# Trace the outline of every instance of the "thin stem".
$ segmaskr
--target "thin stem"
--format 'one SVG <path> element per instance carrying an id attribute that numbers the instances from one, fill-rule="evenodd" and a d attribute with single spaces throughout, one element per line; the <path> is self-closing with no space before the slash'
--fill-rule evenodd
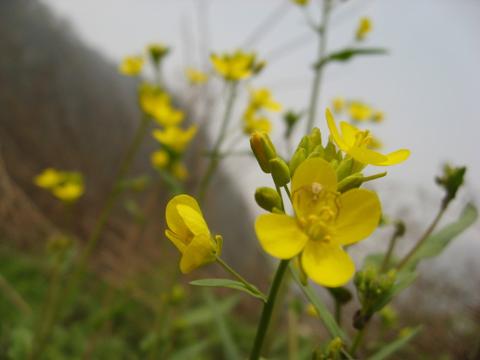
<path id="1" fill-rule="evenodd" d="M 236 271 L 227 264 L 224 260 L 217 256 L 216 260 L 219 265 L 220 265 L 229 273 L 235 278 L 243 284 L 244 284 L 246 288 L 255 293 L 259 293 L 262 297 L 265 302 L 268 298 L 256 288 L 254 287 L 244 278 Z"/>
<path id="2" fill-rule="evenodd" d="M 288 266 L 289 260 L 281 260 L 278 267 L 273 281 L 270 289 L 267 301 L 264 305 L 262 312 L 255 339 L 254 344 L 250 356 L 249 360 L 256 360 L 260 358 L 262 347 L 274 307 L 276 299 L 283 277 Z"/>
<path id="3" fill-rule="evenodd" d="M 352 345 L 349 351 L 350 354 L 355 358 L 357 358 L 355 356 L 358 349 L 362 342 L 365 335 L 366 329 L 366 323 L 365 325 L 362 329 L 357 332 Z"/>
<path id="4" fill-rule="evenodd" d="M 392 257 L 397 240 L 400 236 L 399 230 L 398 229 L 398 225 L 396 225 L 396 228 L 390 239 L 389 244 L 389 246 L 384 258 L 382 264 L 380 268 L 382 272 L 384 272 L 388 269 L 391 258 Z"/>
<path id="5" fill-rule="evenodd" d="M 290 189 L 289 191 L 288 186 L 284 186 L 284 189 L 287 194 L 287 195 L 291 202 L 292 197 L 291 196 Z"/>
<path id="6" fill-rule="evenodd" d="M 225 110 L 224 116 L 221 127 L 217 140 L 214 144 L 212 152 L 210 157 L 210 161 L 206 171 L 200 183 L 199 193 L 198 197 L 201 204 L 205 197 L 208 187 L 215 172 L 221 160 L 220 151 L 221 146 L 225 138 L 229 123 L 232 116 L 233 107 L 237 92 L 237 82 L 231 82 L 228 84 L 229 92 L 227 102 Z"/>
<path id="7" fill-rule="evenodd" d="M 32 311 L 29 305 L 15 289 L 1 274 L 0 276 L 0 288 L 13 305 L 17 307 L 24 315 L 30 315 Z"/>
<path id="8" fill-rule="evenodd" d="M 310 104 L 308 113 L 307 122 L 306 133 L 308 134 L 313 127 L 315 119 L 317 106 L 319 102 L 320 92 L 320 88 L 322 80 L 323 74 L 323 66 L 315 66 L 315 72 L 311 90 Z M 321 26 L 318 30 L 318 50 L 317 59 L 316 63 L 320 62 L 325 56 L 327 43 L 327 29 L 328 29 L 331 6 L 331 0 L 324 0 L 322 10 L 322 19 Z"/>
<path id="9" fill-rule="evenodd" d="M 410 251 L 399 263 L 396 270 L 401 270 L 408 262 L 417 251 L 431 234 L 436 227 L 443 216 L 448 206 L 449 202 L 443 201 L 441 206 L 437 214 L 431 224 L 419 239 L 414 247 Z"/>
<path id="10" fill-rule="evenodd" d="M 342 305 L 336 298 L 334 303 L 335 309 L 335 319 L 338 325 L 341 326 L 342 314 Z"/>
<path id="11" fill-rule="evenodd" d="M 281 192 L 281 188 L 276 185 L 275 186 L 276 190 L 280 198 L 281 202 L 281 210 L 283 210 L 284 212 L 285 209 L 283 197 Z"/>

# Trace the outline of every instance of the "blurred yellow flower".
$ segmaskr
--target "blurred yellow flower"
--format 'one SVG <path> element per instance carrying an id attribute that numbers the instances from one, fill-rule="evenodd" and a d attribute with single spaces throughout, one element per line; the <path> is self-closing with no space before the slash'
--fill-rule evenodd
<path id="1" fill-rule="evenodd" d="M 384 119 L 384 114 L 383 112 L 378 110 L 374 110 L 372 115 L 372 119 L 373 121 L 379 123 L 377 122 L 382 122 Z"/>
<path id="2" fill-rule="evenodd" d="M 318 312 L 312 303 L 310 303 L 306 306 L 305 310 L 306 314 L 312 317 L 319 318 L 319 316 Z"/>
<path id="3" fill-rule="evenodd" d="M 119 67 L 119 71 L 123 74 L 129 76 L 135 76 L 139 74 L 142 70 L 144 64 L 144 60 L 143 57 L 139 56 L 130 56 L 125 58 L 124 58 Z"/>
<path id="4" fill-rule="evenodd" d="M 188 171 L 184 164 L 178 161 L 172 165 L 172 173 L 178 180 L 183 181 L 187 179 L 188 177 Z"/>
<path id="5" fill-rule="evenodd" d="M 369 17 L 362 17 L 359 22 L 356 32 L 356 39 L 360 41 L 364 39 L 369 32 L 371 32 L 372 28 L 372 23 Z"/>
<path id="6" fill-rule="evenodd" d="M 337 97 L 333 99 L 332 104 L 333 109 L 335 113 L 339 113 L 342 112 L 345 106 L 345 100 L 341 97 Z"/>
<path id="7" fill-rule="evenodd" d="M 334 119 L 328 108 L 326 112 L 327 123 L 332 137 L 339 148 L 356 160 L 361 163 L 379 166 L 386 166 L 398 164 L 406 160 L 410 156 L 410 151 L 406 149 L 401 149 L 385 155 L 370 149 L 369 148 L 373 139 L 368 130 L 363 131 L 346 122 L 340 122 L 341 136 L 336 126 Z"/>
<path id="8" fill-rule="evenodd" d="M 294 3 L 300 6 L 304 6 L 308 5 L 308 4 L 310 0 L 290 0 Z"/>
<path id="9" fill-rule="evenodd" d="M 77 182 L 66 182 L 57 186 L 52 189 L 52 193 L 59 199 L 65 202 L 74 202 L 84 194 L 84 188 L 83 183 Z"/>
<path id="10" fill-rule="evenodd" d="M 215 71 L 225 79 L 229 81 L 237 81 L 248 78 L 262 69 L 265 63 L 256 61 L 256 55 L 253 53 L 246 53 L 240 50 L 238 50 L 231 54 L 226 53 L 221 55 L 215 54 L 211 54 L 211 60 Z"/>
<path id="11" fill-rule="evenodd" d="M 217 256 L 219 256 L 221 251 L 221 243 L 215 238 L 213 238 L 205 221 L 201 210 L 196 200 L 190 196 L 183 194 L 171 199 L 167 205 L 166 210 L 166 220 L 168 228 L 165 232 L 166 237 L 172 242 L 182 255 L 180 263 L 180 270 L 184 273 L 188 273 L 197 268 L 204 265 L 215 261 Z"/>
<path id="12" fill-rule="evenodd" d="M 250 135 L 257 131 L 267 133 L 267 134 L 271 132 L 272 125 L 269 119 L 265 117 L 257 117 L 254 115 L 246 115 L 248 114 L 244 115 L 244 125 L 243 127 L 244 133 Z"/>
<path id="13" fill-rule="evenodd" d="M 148 83 L 145 83 L 141 85 L 139 92 L 139 98 L 140 106 L 144 112 L 150 116 L 162 126 L 169 126 L 178 125 L 183 120 L 184 116 L 183 112 L 174 108 L 171 104 L 171 100 L 169 95 L 160 89 Z"/>
<path id="14" fill-rule="evenodd" d="M 187 68 L 185 73 L 188 80 L 191 85 L 200 85 L 206 83 L 208 80 L 208 75 L 205 73 L 199 70 L 192 68 Z"/>
<path id="15" fill-rule="evenodd" d="M 162 169 L 168 166 L 170 159 L 168 152 L 164 150 L 157 150 L 151 154 L 151 162 L 154 168 L 158 169 Z"/>
<path id="16" fill-rule="evenodd" d="M 337 192 L 337 181 L 336 172 L 330 164 L 321 158 L 310 158 L 301 163 L 296 170 L 291 183 L 292 200 L 295 217 L 284 214 L 263 214 L 258 217 L 255 224 L 256 233 L 261 245 L 266 252 L 279 259 L 289 259 L 300 254 L 301 266 L 306 275 L 318 284 L 329 287 L 336 287 L 346 284 L 352 277 L 355 270 L 355 265 L 347 253 L 343 250 L 343 246 L 350 245 L 367 237 L 375 230 L 380 220 L 381 208 L 378 197 L 373 191 L 362 189 L 353 189 L 341 194 Z"/>
<path id="17" fill-rule="evenodd" d="M 278 102 L 274 100 L 271 93 L 269 89 L 265 88 L 260 88 L 258 89 L 252 89 L 250 92 L 249 108 L 253 110 L 266 109 L 270 111 L 277 112 L 281 111 L 282 105 Z"/>
<path id="18" fill-rule="evenodd" d="M 42 188 L 48 189 L 52 189 L 63 181 L 63 176 L 62 172 L 52 168 L 47 168 L 34 178 L 34 183 L 38 186 Z"/>
<path id="19" fill-rule="evenodd" d="M 352 120 L 357 121 L 366 121 L 370 119 L 372 117 L 373 111 L 369 106 L 363 103 L 356 101 L 350 103 L 348 111 L 350 116 Z"/>
<path id="20" fill-rule="evenodd" d="M 195 125 L 191 125 L 188 129 L 184 130 L 182 128 L 174 126 L 169 126 L 162 130 L 158 129 L 154 130 L 152 134 L 155 139 L 163 145 L 176 152 L 181 153 L 183 152 L 197 132 L 197 128 Z"/>

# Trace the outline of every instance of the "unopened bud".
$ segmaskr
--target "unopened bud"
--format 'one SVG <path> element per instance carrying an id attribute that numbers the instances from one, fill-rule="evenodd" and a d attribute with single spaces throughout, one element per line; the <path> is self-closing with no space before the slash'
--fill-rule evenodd
<path id="1" fill-rule="evenodd" d="M 271 160 L 270 159 L 270 164 L 272 177 L 275 183 L 278 187 L 282 187 L 286 185 L 290 182 L 290 173 L 289 168 L 287 164 L 282 158 L 278 157 L 275 158 Z"/>
<path id="2" fill-rule="evenodd" d="M 269 137 L 268 134 L 261 132 L 254 132 L 250 138 L 250 142 L 251 148 L 262 170 L 266 173 L 270 173 L 271 169 L 270 160 L 276 158 L 276 150 Z"/>
<path id="3" fill-rule="evenodd" d="M 338 186 L 337 190 L 341 193 L 348 191 L 348 190 L 360 187 L 363 182 L 363 176 L 360 172 L 355 174 L 351 175 L 342 180 L 338 185 Z"/>
<path id="4" fill-rule="evenodd" d="M 348 176 L 352 174 L 353 160 L 352 158 L 348 158 L 350 159 L 345 159 L 341 162 L 340 163 L 336 170 L 337 178 L 338 181 L 342 181 L 344 179 Z"/>
<path id="5" fill-rule="evenodd" d="M 320 130 L 316 127 L 312 129 L 310 135 L 309 133 L 308 137 L 310 141 L 310 145 L 312 149 L 319 145 L 323 144 L 322 143 Z"/>
<path id="6" fill-rule="evenodd" d="M 299 147 L 295 152 L 292 157 L 289 163 L 289 169 L 292 177 L 295 172 L 296 168 L 306 159 L 306 152 L 304 148 Z"/>
<path id="7" fill-rule="evenodd" d="M 273 212 L 274 208 L 281 209 L 282 205 L 281 204 L 281 200 L 279 195 L 275 189 L 268 187 L 261 187 L 256 189 L 255 194 L 255 199 L 257 204 L 266 211 Z"/>
<path id="8" fill-rule="evenodd" d="M 160 63 L 164 56 L 165 56 L 169 53 L 170 49 L 164 45 L 162 44 L 153 44 L 149 46 L 148 47 L 148 52 L 154 64 L 157 65 Z"/>

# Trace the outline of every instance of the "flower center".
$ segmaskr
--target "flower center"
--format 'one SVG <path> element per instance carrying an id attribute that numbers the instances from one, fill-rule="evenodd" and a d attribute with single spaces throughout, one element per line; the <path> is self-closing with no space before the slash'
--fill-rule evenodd
<path id="1" fill-rule="evenodd" d="M 357 147 L 368 147 L 372 140 L 372 136 L 371 136 L 369 131 L 367 130 L 363 131 L 358 131 L 355 135 L 355 141 L 354 146 Z"/>

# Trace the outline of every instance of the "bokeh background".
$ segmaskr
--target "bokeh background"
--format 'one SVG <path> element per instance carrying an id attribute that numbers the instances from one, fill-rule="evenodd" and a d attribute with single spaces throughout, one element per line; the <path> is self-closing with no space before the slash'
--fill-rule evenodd
<path id="1" fill-rule="evenodd" d="M 190 159 L 193 169 L 202 168 L 200 149 L 219 131 L 216 122 L 222 110 L 219 84 L 211 84 L 208 102 L 201 102 L 185 81 L 184 69 L 189 66 L 209 70 L 208 57 L 211 51 L 229 51 L 240 47 L 255 51 L 268 62 L 268 67 L 252 85 L 270 87 L 275 97 L 287 108 L 300 109 L 306 108 L 317 42 L 299 10 L 284 0 L 141 0 L 137 1 L 119 0 L 1 0 L 0 9 L 0 238 L 7 263 L 13 263 L 25 253 L 38 255 L 48 234 L 55 228 L 71 228 L 80 239 L 88 234 L 113 180 L 114 173 L 140 115 L 136 103 L 136 81 L 118 75 L 117 65 L 125 55 L 141 53 L 148 42 L 163 42 L 173 47 L 166 64 L 165 79 L 177 102 L 188 110 L 190 121 L 204 120 L 210 125 L 199 138 Z M 324 109 L 337 96 L 362 100 L 382 109 L 386 115 L 385 122 L 373 130 L 391 150 L 402 147 L 412 150 L 411 158 L 402 165 L 389 168 L 387 179 L 377 186 L 388 215 L 403 218 L 409 224 L 406 237 L 399 249 L 405 251 L 434 215 L 442 194 L 433 182 L 445 162 L 468 166 L 466 184 L 444 221 L 455 219 L 467 201 L 478 204 L 480 185 L 478 97 L 480 93 L 480 2 L 475 0 L 429 0 L 409 1 L 350 0 L 342 2 L 333 13 L 328 45 L 329 50 L 339 49 L 350 43 L 359 18 L 366 15 L 373 20 L 373 30 L 365 44 L 389 49 L 388 55 L 360 58 L 346 64 L 332 65 L 326 70 L 322 86 L 320 108 Z M 437 350 L 439 344 L 453 359 L 479 342 L 471 332 L 478 328 L 480 307 L 480 227 L 477 223 L 454 242 L 442 256 L 423 265 L 421 280 L 399 299 L 398 305 L 412 323 L 431 324 L 416 343 L 426 352 Z M 167 196 L 159 184 L 145 194 L 129 194 L 116 211 L 92 264 L 92 268 L 121 289 L 129 281 L 136 281 L 160 263 L 175 265 L 175 254 L 162 236 L 164 204 Z M 268 259 L 261 254 L 253 234 L 252 221 L 258 212 L 253 198 L 255 187 L 270 184 L 251 157 L 238 157 L 227 161 L 215 182 L 206 213 L 216 231 L 225 235 L 226 258 L 248 275 L 268 279 Z M 74 211 L 73 220 L 63 218 L 63 208 L 33 185 L 32 177 L 47 166 L 83 171 L 87 182 L 87 193 Z M 369 251 L 386 248 L 385 232 L 381 230 L 353 253 L 358 261 Z M 139 204 L 151 220 L 145 224 L 129 225 L 128 200 Z M 149 140 L 135 162 L 133 173 L 151 173 L 148 155 L 155 145 Z M 280 118 L 274 120 L 273 138 L 280 141 L 283 129 Z M 235 111 L 239 117 L 246 102 L 246 90 Z M 326 130 L 322 109 L 316 123 L 322 131 Z M 318 18 L 320 7 L 313 1 L 311 17 Z M 243 139 L 241 147 L 248 148 L 248 139 Z M 300 138 L 304 129 L 300 126 L 296 139 Z M 195 185 L 195 169 L 189 184 Z"/>

